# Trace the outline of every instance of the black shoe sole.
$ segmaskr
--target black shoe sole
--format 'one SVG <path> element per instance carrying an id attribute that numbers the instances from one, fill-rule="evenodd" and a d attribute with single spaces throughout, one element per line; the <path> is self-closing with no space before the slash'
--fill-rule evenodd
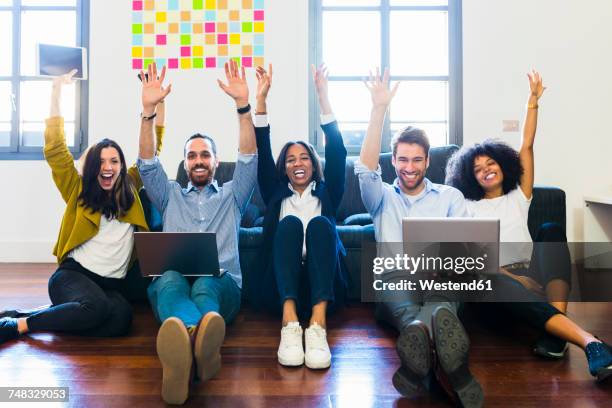
<path id="1" fill-rule="evenodd" d="M 432 325 L 433 335 L 438 364 L 453 390 L 462 406 L 466 408 L 479 408 L 483 405 L 484 397 L 482 387 L 469 371 L 468 361 L 470 344 L 468 336 L 458 318 L 446 308 L 440 307 L 433 313 Z"/>
<path id="2" fill-rule="evenodd" d="M 432 350 L 428 333 L 426 327 L 419 325 L 410 325 L 401 332 L 396 345 L 397 353 L 400 358 L 402 366 L 396 372 L 393 377 L 393 384 L 397 391 L 404 396 L 410 396 L 424 391 L 423 381 L 427 376 L 431 370 L 432 364 Z"/>
<path id="3" fill-rule="evenodd" d="M 552 353 L 548 350 L 544 348 L 536 346 L 533 350 L 533 352 L 536 356 L 547 359 L 552 360 L 560 360 L 565 358 L 569 347 L 568 348 L 567 342 L 562 352 L 558 353 Z"/>
<path id="4" fill-rule="evenodd" d="M 15 310 L 10 310 L 6 311 L 0 312 L 0 318 L 6 318 L 4 317 L 14 318 L 18 318 L 20 314 Z"/>
<path id="5" fill-rule="evenodd" d="M 612 368 L 607 367 L 599 370 L 596 375 L 596 381 L 597 383 L 601 383 L 605 381 L 609 378 L 612 377 Z"/>

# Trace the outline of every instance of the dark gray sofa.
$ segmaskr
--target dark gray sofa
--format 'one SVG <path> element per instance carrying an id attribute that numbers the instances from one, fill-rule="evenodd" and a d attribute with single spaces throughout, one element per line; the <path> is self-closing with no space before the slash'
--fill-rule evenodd
<path id="1" fill-rule="evenodd" d="M 374 231 L 373 226 L 361 200 L 358 180 L 354 173 L 354 157 L 347 158 L 345 193 L 337 214 L 339 235 L 347 251 L 346 264 L 350 277 L 348 298 L 354 300 L 360 299 L 360 280 L 361 248 L 363 240 L 374 241 Z M 261 224 L 265 206 L 256 187 L 251 203 L 242 220 L 239 243 L 240 259 L 243 276 L 243 296 L 247 302 L 253 298 L 252 292 L 256 286 L 253 284 L 258 275 L 254 270 L 257 266 L 258 252 L 263 238 Z M 566 203 L 564 190 L 554 187 L 536 186 L 528 220 L 530 233 L 534 237 L 539 226 L 548 222 L 555 222 L 566 228 Z M 444 183 L 446 164 L 449 158 L 459 147 L 450 145 L 441 147 L 432 148 L 430 152 L 430 165 L 426 176 L 434 183 Z M 391 163 L 391 153 L 381 154 L 380 161 L 384 182 L 392 183 L 396 175 Z M 217 181 L 221 185 L 232 178 L 235 163 L 225 162 L 220 164 L 216 174 Z M 151 208 L 148 199 L 143 196 L 143 205 L 150 224 L 154 230 L 161 230 L 159 214 Z M 181 161 L 178 167 L 176 180 L 185 187 L 188 180 Z"/>

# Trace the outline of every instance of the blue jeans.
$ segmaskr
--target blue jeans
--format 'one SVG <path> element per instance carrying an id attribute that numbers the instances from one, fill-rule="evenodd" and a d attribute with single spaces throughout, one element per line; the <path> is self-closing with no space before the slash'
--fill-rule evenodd
<path id="1" fill-rule="evenodd" d="M 196 279 L 192 286 L 180 272 L 170 270 L 165 272 L 161 277 L 155 279 L 148 288 L 148 296 L 155 316 L 160 323 L 171 317 L 178 317 L 187 327 L 197 325 L 202 317 L 209 312 L 213 311 L 219 313 L 228 324 L 232 322 L 240 309 L 241 297 L 241 290 L 227 272 L 220 277 L 205 276 Z"/>

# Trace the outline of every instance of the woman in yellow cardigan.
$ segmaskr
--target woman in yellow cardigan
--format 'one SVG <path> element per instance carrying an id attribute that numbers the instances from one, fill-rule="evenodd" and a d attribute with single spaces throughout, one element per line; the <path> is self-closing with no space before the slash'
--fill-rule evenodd
<path id="1" fill-rule="evenodd" d="M 67 203 L 54 252 L 60 265 L 49 281 L 49 295 L 53 306 L 22 317 L 17 313 L 5 312 L 6 317 L 0 319 L 0 343 L 15 338 L 29 331 L 57 331 L 89 336 L 109 337 L 126 335 L 131 325 L 132 311 L 129 301 L 146 297 L 146 282 L 139 272 L 138 265 L 135 261 L 133 231 L 148 231 L 148 229 L 138 191 L 142 184 L 138 171 L 134 166 L 128 169 L 121 148 L 112 140 L 104 139 L 89 149 L 83 164 L 82 175 L 79 175 L 65 140 L 63 119 L 60 114 L 60 98 L 62 85 L 71 83 L 75 71 L 53 80 L 50 117 L 46 122 L 44 155 L 52 171 L 52 177 L 63 199 Z M 165 97 L 171 90 L 161 86 L 164 72 L 157 82 L 156 90 Z M 157 127 L 158 142 L 157 153 L 161 145 L 162 127 Z"/>

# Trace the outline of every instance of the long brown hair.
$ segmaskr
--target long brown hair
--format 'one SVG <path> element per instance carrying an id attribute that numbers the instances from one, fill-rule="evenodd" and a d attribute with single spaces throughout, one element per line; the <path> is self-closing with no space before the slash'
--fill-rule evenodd
<path id="1" fill-rule="evenodd" d="M 132 181 L 127 174 L 127 168 L 123 152 L 117 143 L 109 139 L 104 139 L 88 150 L 83 167 L 82 182 L 83 185 L 81 194 L 79 196 L 79 203 L 93 212 L 100 212 L 109 219 L 118 218 L 126 214 L 133 204 L 135 200 Z M 100 159 L 102 150 L 110 147 L 115 148 L 119 154 L 121 165 L 120 173 L 110 193 L 103 190 L 98 181 L 98 176 L 100 172 Z"/>

